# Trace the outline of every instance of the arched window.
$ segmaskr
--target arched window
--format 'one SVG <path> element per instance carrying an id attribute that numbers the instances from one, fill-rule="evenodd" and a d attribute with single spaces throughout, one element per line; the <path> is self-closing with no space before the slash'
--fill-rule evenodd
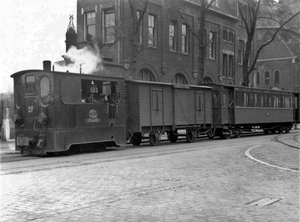
<path id="1" fill-rule="evenodd" d="M 154 76 L 152 72 L 150 70 L 146 69 L 142 69 L 139 71 L 138 80 L 147 81 L 151 81 L 155 82 L 156 81 Z"/>
<path id="2" fill-rule="evenodd" d="M 268 85 L 270 84 L 270 72 L 269 71 L 265 71 L 265 84 Z"/>
<path id="3" fill-rule="evenodd" d="M 274 74 L 274 78 L 275 80 L 274 82 L 277 86 L 280 82 L 280 73 L 277 69 L 277 72 L 276 70 Z"/>
<path id="4" fill-rule="evenodd" d="M 212 79 L 210 77 L 206 76 L 204 79 L 204 83 L 214 83 Z"/>
<path id="5" fill-rule="evenodd" d="M 260 72 L 257 72 L 256 79 L 257 86 L 259 83 L 260 85 Z"/>
<path id="6" fill-rule="evenodd" d="M 173 78 L 172 83 L 179 84 L 188 84 L 188 82 L 186 78 L 183 74 L 179 73 L 177 73 Z"/>

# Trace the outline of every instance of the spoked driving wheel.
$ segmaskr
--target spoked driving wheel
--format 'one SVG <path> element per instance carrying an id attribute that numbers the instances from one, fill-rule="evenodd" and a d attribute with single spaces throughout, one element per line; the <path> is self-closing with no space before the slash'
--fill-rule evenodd
<path id="1" fill-rule="evenodd" d="M 155 146 L 159 144 L 160 142 L 160 134 L 161 133 L 152 131 L 151 133 L 150 131 L 149 137 L 149 141 L 152 146 Z"/>

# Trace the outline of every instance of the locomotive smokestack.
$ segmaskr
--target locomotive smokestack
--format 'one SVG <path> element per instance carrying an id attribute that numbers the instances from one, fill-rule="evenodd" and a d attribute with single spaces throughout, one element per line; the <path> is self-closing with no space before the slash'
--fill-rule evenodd
<path id="1" fill-rule="evenodd" d="M 46 60 L 44 61 L 43 62 L 43 70 L 50 71 L 51 71 L 51 61 L 50 60 Z"/>

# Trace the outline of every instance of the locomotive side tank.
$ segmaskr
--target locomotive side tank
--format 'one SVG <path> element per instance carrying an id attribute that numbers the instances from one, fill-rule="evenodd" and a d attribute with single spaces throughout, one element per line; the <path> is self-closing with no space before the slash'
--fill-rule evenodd
<path id="1" fill-rule="evenodd" d="M 148 135 L 149 141 L 151 145 L 159 144 L 161 135 L 166 132 L 170 141 L 175 143 L 179 135 L 180 136 L 185 136 L 188 142 L 193 142 L 198 135 L 207 131 L 211 128 L 212 121 L 211 100 L 211 87 L 204 86 L 178 85 L 173 84 L 132 80 L 126 80 L 127 86 L 127 109 L 128 117 L 127 121 L 128 137 L 134 145 L 139 145 L 142 139 Z M 184 133 L 179 133 L 179 131 L 183 131 Z"/>
<path id="2" fill-rule="evenodd" d="M 16 138 L 16 150 L 25 151 L 32 154 L 43 155 L 49 153 L 67 151 L 79 144 L 92 147 L 94 149 L 99 149 L 125 142 L 124 136 L 126 132 L 124 117 L 125 110 L 124 97 L 124 79 L 111 77 L 102 77 L 94 75 L 86 75 L 61 72 L 55 72 L 39 70 L 28 70 L 13 74 L 15 95 L 15 114 L 12 120 L 15 122 Z"/>

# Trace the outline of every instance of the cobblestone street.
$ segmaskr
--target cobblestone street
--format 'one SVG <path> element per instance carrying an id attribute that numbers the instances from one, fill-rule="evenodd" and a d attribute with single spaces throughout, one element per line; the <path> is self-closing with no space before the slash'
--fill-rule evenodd
<path id="1" fill-rule="evenodd" d="M 130 149 L 118 151 L 41 159 L 2 164 L 1 187 L 1 221 L 33 221 L 37 222 L 48 221 L 154 221 L 279 221 L 299 221 L 299 173 L 291 172 L 266 166 L 250 159 L 245 156 L 245 150 L 256 145 L 262 146 L 252 151 L 253 155 L 257 153 L 259 149 L 270 147 L 275 150 L 288 149 L 283 145 L 272 140 L 273 136 L 258 136 L 227 140 L 218 140 L 198 142 L 192 144 L 180 143 L 171 146 L 163 145 L 155 148 L 146 146 L 136 149 Z M 110 155 L 125 155 L 131 153 L 146 153 L 154 149 L 159 152 L 154 155 L 137 155 L 132 158 L 114 158 Z M 274 199 L 268 204 L 259 205 L 254 201 L 264 201 L 269 198 Z M 52 168 L 51 161 L 62 164 Z M 297 154 L 299 159 L 299 149 L 292 149 Z M 167 152 L 176 148 L 180 150 L 177 152 Z M 104 156 L 109 159 L 98 161 L 97 156 L 100 160 Z M 45 163 L 37 168 L 38 163 Z M 22 172 L 22 165 L 27 169 Z M 12 170 L 16 166 L 21 167 Z"/>

